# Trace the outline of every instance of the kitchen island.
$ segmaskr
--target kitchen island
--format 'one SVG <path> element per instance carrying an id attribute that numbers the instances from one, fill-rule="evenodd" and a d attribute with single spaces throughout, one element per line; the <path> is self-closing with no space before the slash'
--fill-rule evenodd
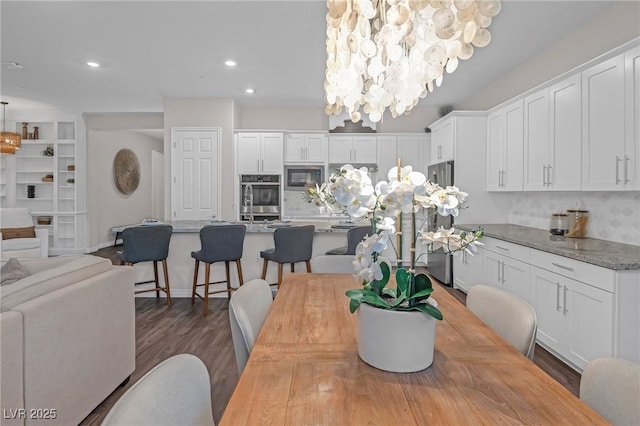
<path id="1" fill-rule="evenodd" d="M 313 247 L 313 257 L 324 255 L 327 250 L 347 245 L 346 235 L 350 225 L 341 220 L 324 220 L 322 221 L 302 221 L 259 223 L 243 223 L 247 228 L 244 244 L 242 262 L 243 277 L 245 281 L 261 277 L 263 260 L 260 256 L 260 252 L 274 247 L 273 232 L 280 226 L 292 226 L 315 225 L 315 233 Z M 190 252 L 200 250 L 199 230 L 204 226 L 234 224 L 239 222 L 225 221 L 164 221 L 161 223 L 173 225 L 173 232 L 169 250 L 168 265 L 169 277 L 172 297 L 191 297 L 194 268 L 194 262 Z M 136 276 L 136 282 L 150 280 L 153 276 L 153 270 L 151 261 L 133 265 Z M 225 278 L 224 261 L 213 265 L 211 281 L 218 281 Z M 266 280 L 270 283 L 277 282 L 277 265 L 271 262 L 268 269 Z M 231 285 L 236 288 L 239 284 L 235 268 L 231 268 Z M 110 232 L 119 233 L 128 227 L 142 225 L 132 224 L 112 227 Z M 296 264 L 296 272 L 306 272 L 305 263 Z M 200 264 L 199 281 L 203 283 L 204 271 L 204 264 Z M 213 285 L 212 291 L 225 288 L 227 286 L 223 283 Z M 149 297 L 154 295 L 150 292 L 138 294 L 139 297 Z M 285 276 L 291 270 L 285 265 Z M 226 297 L 224 292 L 213 296 Z"/>

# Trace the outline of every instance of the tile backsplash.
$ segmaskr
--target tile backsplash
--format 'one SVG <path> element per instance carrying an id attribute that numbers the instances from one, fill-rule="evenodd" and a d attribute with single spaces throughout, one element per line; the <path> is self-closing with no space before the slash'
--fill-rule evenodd
<path id="1" fill-rule="evenodd" d="M 508 223 L 543 229 L 548 229 L 551 214 L 577 208 L 582 208 L 589 211 L 589 220 L 587 228 L 587 237 L 635 245 L 640 245 L 640 192 L 606 192 L 528 192 L 509 194 L 510 208 L 508 218 Z"/>

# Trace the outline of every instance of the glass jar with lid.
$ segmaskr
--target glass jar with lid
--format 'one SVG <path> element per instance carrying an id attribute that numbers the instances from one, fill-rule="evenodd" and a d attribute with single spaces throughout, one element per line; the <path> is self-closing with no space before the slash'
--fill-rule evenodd
<path id="1" fill-rule="evenodd" d="M 568 231 L 566 235 L 567 237 L 578 238 L 585 238 L 587 233 L 587 225 L 589 217 L 589 213 L 588 210 L 574 209 L 576 210 L 567 210 L 568 215 L 569 223 Z"/>
<path id="2" fill-rule="evenodd" d="M 563 213 L 555 213 L 551 215 L 550 224 L 550 233 L 553 235 L 559 235 L 561 236 L 566 234 L 569 228 L 568 223 L 569 225 L 569 219 L 567 214 Z"/>

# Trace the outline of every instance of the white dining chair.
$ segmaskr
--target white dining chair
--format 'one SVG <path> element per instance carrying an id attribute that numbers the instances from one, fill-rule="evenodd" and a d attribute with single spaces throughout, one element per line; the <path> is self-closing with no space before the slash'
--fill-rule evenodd
<path id="1" fill-rule="evenodd" d="M 537 324 L 537 316 L 532 306 L 518 297 L 506 291 L 490 286 L 480 284 L 474 286 L 469 290 L 466 301 L 467 308 L 477 316 L 486 324 L 509 343 L 530 359 L 533 359 L 534 354 Z"/>
<path id="2" fill-rule="evenodd" d="M 180 354 L 163 361 L 147 373 L 132 386 L 115 404 L 102 422 L 102 426 L 132 426 L 159 425 L 214 426 L 211 401 L 211 385 L 209 373 L 203 362 L 196 356 L 189 354 Z"/>
<path id="3" fill-rule="evenodd" d="M 353 264 L 354 256 L 350 255 L 321 255 L 311 259 L 311 268 L 313 273 L 345 274 L 354 274 L 354 268 Z"/>
<path id="4" fill-rule="evenodd" d="M 588 363 L 583 372 L 580 384 L 580 398 L 610 422 L 614 425 L 640 425 L 640 364 L 619 358 L 605 357 L 595 359 Z"/>
<path id="5" fill-rule="evenodd" d="M 273 300 L 271 290 L 268 282 L 262 279 L 254 279 L 239 287 L 232 295 L 229 304 L 229 316 L 234 350 L 239 373 L 242 373 L 271 306 Z"/>

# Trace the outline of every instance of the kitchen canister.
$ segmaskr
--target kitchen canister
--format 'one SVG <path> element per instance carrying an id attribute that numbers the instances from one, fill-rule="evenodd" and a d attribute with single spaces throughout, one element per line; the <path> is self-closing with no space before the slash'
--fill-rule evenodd
<path id="1" fill-rule="evenodd" d="M 550 224 L 550 233 L 553 235 L 557 235 L 561 236 L 566 234 L 569 228 L 568 223 L 568 215 L 564 213 L 555 213 L 551 215 Z"/>
<path id="2" fill-rule="evenodd" d="M 575 210 L 567 210 L 568 217 L 569 221 L 569 230 L 566 235 L 567 237 L 578 238 L 585 238 L 587 231 L 587 225 L 589 217 L 589 212 L 586 210 L 573 209 Z"/>

